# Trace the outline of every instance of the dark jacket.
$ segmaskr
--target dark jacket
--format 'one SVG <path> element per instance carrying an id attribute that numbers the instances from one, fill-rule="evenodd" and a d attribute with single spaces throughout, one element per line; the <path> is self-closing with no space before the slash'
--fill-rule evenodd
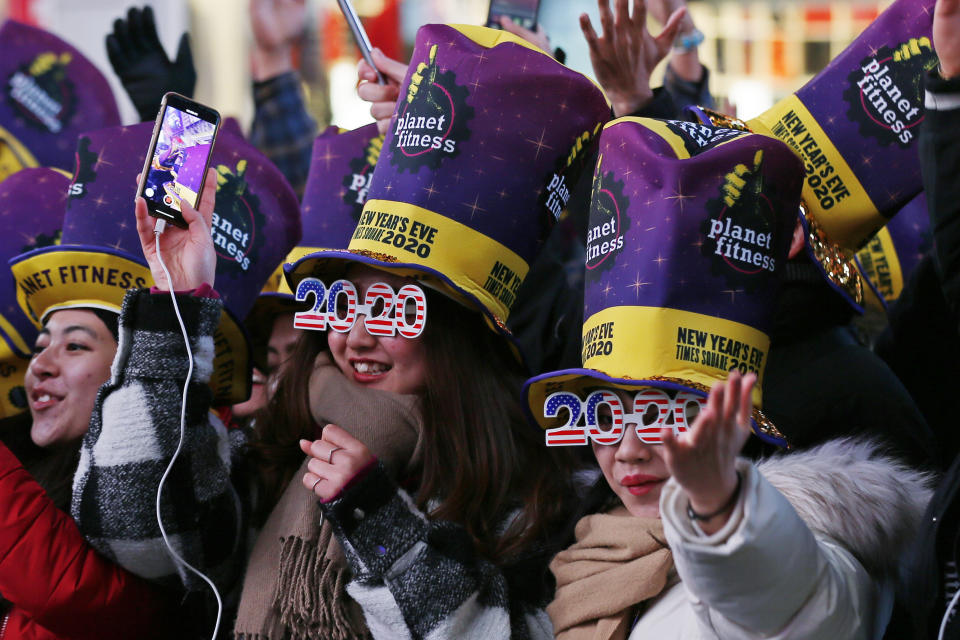
<path id="1" fill-rule="evenodd" d="M 786 437 L 793 448 L 801 449 L 838 437 L 861 435 L 877 438 L 892 452 L 916 466 L 928 466 L 934 450 L 930 430 L 907 390 L 885 363 L 866 346 L 850 323 L 852 309 L 827 284 L 806 257 L 791 260 L 777 306 L 763 388 L 763 410 Z"/>
<path id="2" fill-rule="evenodd" d="M 935 244 L 933 254 L 922 262 L 891 312 L 889 329 L 877 346 L 911 389 L 931 423 L 944 459 L 950 464 L 927 509 L 925 520 L 907 565 L 906 586 L 899 595 L 898 612 L 886 637 L 891 638 L 936 639 L 947 608 L 960 587 L 957 570 L 960 542 L 960 442 L 957 432 L 956 386 L 960 339 L 957 320 L 960 309 L 960 183 L 957 179 L 960 161 L 960 79 L 945 81 L 934 73 L 927 77 L 926 111 L 919 138 L 921 164 Z M 960 614 L 955 603 L 943 638 L 960 639 Z"/>

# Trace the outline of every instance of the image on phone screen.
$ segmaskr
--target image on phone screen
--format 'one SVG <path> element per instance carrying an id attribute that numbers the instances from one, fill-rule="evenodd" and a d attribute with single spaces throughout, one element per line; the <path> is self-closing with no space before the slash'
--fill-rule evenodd
<path id="1" fill-rule="evenodd" d="M 181 200 L 185 200 L 192 206 L 196 206 L 197 196 L 203 183 L 205 169 L 216 129 L 216 124 L 205 120 L 167 104 L 147 175 L 143 194 L 145 198 L 179 212 Z"/>
<path id="2" fill-rule="evenodd" d="M 539 4 L 539 0 L 491 0 L 488 17 L 488 27 L 500 28 L 499 18 L 504 15 L 522 27 L 533 30 L 536 24 Z"/>

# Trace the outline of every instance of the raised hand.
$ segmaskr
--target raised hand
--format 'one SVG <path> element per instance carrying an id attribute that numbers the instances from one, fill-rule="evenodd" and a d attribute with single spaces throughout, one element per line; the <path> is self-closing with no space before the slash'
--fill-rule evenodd
<path id="1" fill-rule="evenodd" d="M 940 62 L 941 75 L 945 78 L 952 78 L 960 75 L 960 0 L 937 0 L 935 7 L 932 32 L 934 48 L 938 55 Z"/>
<path id="2" fill-rule="evenodd" d="M 305 440 L 300 441 L 301 450 L 309 457 L 308 468 L 302 479 L 303 486 L 325 502 L 336 497 L 353 478 L 373 460 L 373 455 L 364 444 L 337 425 L 327 424 L 323 430 L 321 439 L 312 442 Z"/>
<path id="3" fill-rule="evenodd" d="M 254 41 L 252 56 L 254 80 L 261 81 L 292 70 L 291 54 L 293 45 L 303 34 L 306 27 L 307 7 L 306 0 L 250 0 L 249 12 Z"/>
<path id="4" fill-rule="evenodd" d="M 196 76 L 188 34 L 184 33 L 181 37 L 175 61 L 170 61 L 158 37 L 153 11 L 147 6 L 142 10 L 130 7 L 126 19 L 117 19 L 114 23 L 114 31 L 106 37 L 106 47 L 110 63 L 132 101 L 142 121 L 154 120 L 163 96 L 169 90 L 192 98 L 196 82 Z"/>
<path id="5" fill-rule="evenodd" d="M 217 187 L 217 173 L 212 168 L 207 171 L 198 210 L 181 200 L 181 212 L 188 225 L 186 230 L 170 225 L 160 237 L 160 246 L 163 259 L 170 273 L 172 281 L 168 283 L 157 256 L 154 230 L 157 219 L 148 214 L 145 199 L 137 198 L 135 210 L 138 231 L 144 256 L 148 263 L 156 286 L 160 291 L 182 291 L 195 289 L 205 282 L 213 287 L 216 270 L 216 255 L 210 231 Z"/>
<path id="6" fill-rule="evenodd" d="M 675 38 L 686 9 L 682 7 L 672 13 L 660 34 L 654 38 L 646 28 L 646 8 L 643 0 L 633 0 L 633 12 L 631 17 L 627 0 L 616 0 L 616 16 L 611 11 L 608 0 L 598 0 L 598 4 L 603 35 L 598 37 L 587 14 L 580 15 L 580 25 L 588 44 L 591 61 L 597 81 L 603 88 L 613 107 L 614 115 L 618 117 L 631 114 L 643 107 L 652 99 L 653 93 L 650 87 L 650 75 L 659 62 L 667 55 Z"/>
<path id="7" fill-rule="evenodd" d="M 386 80 L 386 84 L 382 85 L 378 84 L 375 70 L 364 60 L 360 60 L 358 67 L 358 96 L 363 100 L 372 103 L 370 112 L 376 121 L 380 133 L 384 135 L 389 127 L 390 121 L 396 109 L 396 103 L 400 92 L 399 88 L 405 77 L 408 65 L 387 57 L 378 49 L 372 49 L 372 56 L 374 63 Z"/>
<path id="8" fill-rule="evenodd" d="M 677 438 L 669 427 L 663 429 L 663 458 L 671 475 L 687 493 L 692 510 L 699 514 L 712 514 L 728 504 L 737 488 L 736 458 L 749 436 L 752 405 L 751 395 L 756 376 L 751 373 L 743 377 L 735 370 L 730 372 L 726 383 L 716 383 L 711 390 L 707 403 L 688 432 Z M 701 522 L 701 528 L 708 533 L 721 529 L 729 517 L 729 509 L 708 521 Z"/>
<path id="9" fill-rule="evenodd" d="M 302 35 L 305 27 L 306 13 L 306 0 L 251 0 L 250 5 L 251 24 L 256 47 L 268 51 L 288 47 Z"/>

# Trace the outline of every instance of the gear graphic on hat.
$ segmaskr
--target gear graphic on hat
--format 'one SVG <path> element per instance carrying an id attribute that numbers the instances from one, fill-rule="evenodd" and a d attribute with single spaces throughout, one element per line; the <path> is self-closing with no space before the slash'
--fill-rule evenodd
<path id="1" fill-rule="evenodd" d="M 211 226 L 211 233 L 218 256 L 227 259 L 227 272 L 239 276 L 246 272 L 254 262 L 265 242 L 265 218 L 261 211 L 259 197 L 250 191 L 245 176 L 248 164 L 246 159 L 240 159 L 233 168 L 223 164 L 216 165 L 217 179 L 217 190 L 216 205 Z"/>
<path id="2" fill-rule="evenodd" d="M 399 103 L 399 111 L 392 125 L 392 136 L 389 142 L 391 164 L 416 172 L 423 165 L 436 169 L 444 158 L 458 155 L 461 143 L 471 137 L 467 124 L 474 116 L 474 109 L 465 103 L 470 91 L 456 83 L 456 74 L 451 70 L 441 71 L 438 59 L 438 45 L 431 45 L 427 60 L 419 62 L 411 76 L 404 100 Z"/>
<path id="3" fill-rule="evenodd" d="M 774 209 L 764 192 L 763 165 L 763 150 L 756 150 L 750 163 L 738 163 L 725 175 L 719 190 L 719 196 L 708 202 L 706 206 L 709 216 L 701 225 L 704 241 L 700 252 L 712 262 L 711 272 L 726 279 L 731 288 L 742 288 L 749 292 L 761 288 L 775 268 L 773 237 L 778 235 L 773 227 L 776 220 Z"/>
<path id="4" fill-rule="evenodd" d="M 842 96 L 848 105 L 847 118 L 856 123 L 862 136 L 875 138 L 883 148 L 895 144 L 902 148 L 907 148 L 914 144 L 919 132 L 917 127 L 923 119 L 924 111 L 923 97 L 924 91 L 923 83 L 926 72 L 938 66 L 938 59 L 927 37 L 910 39 L 894 47 L 884 46 L 862 60 L 847 77 L 847 86 Z"/>
<path id="5" fill-rule="evenodd" d="M 350 171 L 343 177 L 342 184 L 345 188 L 342 192 L 343 202 L 351 207 L 351 214 L 354 220 L 358 221 L 368 194 L 373 175 L 373 171 L 379 159 L 384 139 L 384 135 L 379 135 L 370 139 L 365 149 L 363 156 L 356 157 L 350 160 L 349 165 Z"/>
<path id="6" fill-rule="evenodd" d="M 10 103 L 30 126 L 51 133 L 60 133 L 67 125 L 76 111 L 76 92 L 73 84 L 67 75 L 66 69 L 72 60 L 72 55 L 68 52 L 57 54 L 53 52 L 45 52 L 40 54 L 29 63 L 22 66 L 9 77 L 6 83 L 5 92 Z"/>
<path id="7" fill-rule="evenodd" d="M 78 141 L 76 153 L 76 171 L 68 191 L 69 196 L 67 207 L 71 206 L 74 200 L 84 198 L 87 193 L 87 185 L 94 182 L 97 177 L 96 164 L 99 155 L 89 149 L 92 140 L 87 136 L 82 136 Z"/>
<path id="8" fill-rule="evenodd" d="M 603 157 L 601 154 L 593 180 L 586 251 L 586 278 L 588 282 L 595 282 L 602 273 L 613 268 L 617 256 L 623 251 L 625 234 L 630 227 L 629 200 L 624 193 L 625 188 L 624 181 L 616 179 L 612 171 L 602 173 L 601 168 Z"/>

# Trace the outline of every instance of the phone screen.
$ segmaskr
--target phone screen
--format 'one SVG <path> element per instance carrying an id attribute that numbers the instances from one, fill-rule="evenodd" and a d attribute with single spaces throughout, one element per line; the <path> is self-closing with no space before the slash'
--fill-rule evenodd
<path id="1" fill-rule="evenodd" d="M 143 194 L 147 200 L 179 212 L 181 200 L 185 200 L 192 206 L 196 207 L 198 194 L 204 181 L 204 174 L 211 151 L 217 124 L 168 104 L 165 108 L 153 153 L 147 173 Z"/>
<path id="2" fill-rule="evenodd" d="M 491 0 L 487 27 L 500 28 L 499 17 L 504 15 L 524 28 L 533 30 L 536 25 L 539 4 L 539 0 Z"/>

